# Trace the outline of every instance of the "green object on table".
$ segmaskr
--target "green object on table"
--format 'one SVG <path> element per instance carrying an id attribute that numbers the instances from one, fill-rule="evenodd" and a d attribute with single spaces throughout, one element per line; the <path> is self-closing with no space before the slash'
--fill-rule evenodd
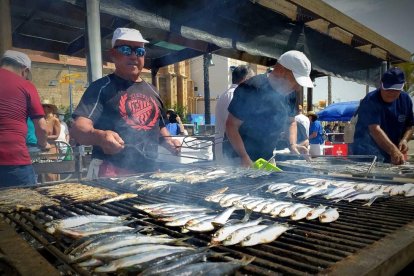
<path id="1" fill-rule="evenodd" d="M 266 170 L 268 171 L 273 171 L 280 172 L 284 171 L 262 158 L 260 158 L 253 163 L 253 168 Z"/>

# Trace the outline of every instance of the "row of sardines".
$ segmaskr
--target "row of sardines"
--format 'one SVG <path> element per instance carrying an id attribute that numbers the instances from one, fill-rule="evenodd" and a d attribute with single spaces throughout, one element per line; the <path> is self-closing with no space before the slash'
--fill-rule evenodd
<path id="1" fill-rule="evenodd" d="M 128 273 L 133 272 L 139 275 L 201 275 L 229 275 L 234 273 L 237 269 L 250 263 L 255 258 L 237 260 L 226 257 L 229 261 L 210 261 L 225 254 L 214 252 L 207 247 L 197 248 L 185 243 L 185 239 L 179 239 L 164 235 L 154 235 L 144 234 L 153 230 L 146 227 L 129 227 L 135 221 L 127 216 L 119 216 L 89 215 L 87 216 L 77 216 L 45 223 L 46 229 L 50 234 L 67 236 L 75 240 L 65 251 L 73 264 L 88 270 L 92 273 Z"/>
<path id="2" fill-rule="evenodd" d="M 234 245 L 249 246 L 253 246 L 258 244 L 269 243 L 275 240 L 285 232 L 293 228 L 285 223 L 270 223 L 262 218 L 254 220 L 250 220 L 250 211 L 246 210 L 245 216 L 241 219 L 234 218 L 230 219 L 236 210 L 243 209 L 233 206 L 219 213 L 208 208 L 196 206 L 189 206 L 164 203 L 159 204 L 139 205 L 134 205 L 134 207 L 148 214 L 157 220 L 165 223 L 166 226 L 175 227 L 181 227 L 182 233 L 193 232 L 199 233 L 204 232 L 212 232 L 211 245 L 216 245 L 220 244 L 226 246 Z"/>
<path id="3" fill-rule="evenodd" d="M 109 178 L 114 182 L 122 186 L 127 186 L 131 189 L 135 189 L 138 191 L 151 191 L 156 190 L 161 192 L 166 191 L 168 192 L 174 185 L 185 183 L 190 184 L 196 184 L 214 181 L 221 182 L 243 177 L 256 178 L 272 173 L 268 171 L 251 169 L 241 168 L 225 167 L 224 169 L 208 168 L 201 168 L 189 171 L 187 170 L 176 170 L 169 172 L 159 172 L 148 175 L 146 174 L 142 174 L 121 178 Z"/>

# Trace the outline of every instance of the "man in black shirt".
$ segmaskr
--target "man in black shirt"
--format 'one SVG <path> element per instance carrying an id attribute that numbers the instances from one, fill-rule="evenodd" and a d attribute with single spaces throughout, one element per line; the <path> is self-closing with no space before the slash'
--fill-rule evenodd
<path id="1" fill-rule="evenodd" d="M 109 177 L 130 174 L 145 171 L 151 171 L 155 169 L 155 160 L 158 148 L 159 134 L 164 138 L 164 146 L 174 154 L 179 154 L 179 145 L 178 141 L 171 139 L 163 118 L 163 106 L 158 92 L 154 86 L 144 81 L 140 76 L 144 63 L 145 49 L 143 45 L 149 41 L 144 39 L 138 30 L 126 28 L 118 28 L 114 32 L 110 54 L 116 68 L 114 73 L 97 80 L 88 87 L 73 115 L 75 121 L 71 133 L 78 143 L 88 145 L 93 145 L 93 161 L 90 168 L 89 177 Z"/>
<path id="2" fill-rule="evenodd" d="M 260 158 L 269 159 L 272 155 L 277 143 L 280 138 L 280 134 L 288 130 L 288 138 L 291 152 L 299 154 L 297 147 L 297 127 L 294 117 L 296 113 L 295 108 L 295 103 L 296 99 L 294 91 L 298 90 L 300 86 L 309 87 L 314 87 L 310 78 L 311 64 L 307 57 L 302 52 L 296 51 L 288 51 L 280 57 L 272 72 L 266 75 L 259 75 L 251 78 L 240 85 L 236 89 L 232 100 L 228 108 L 229 114 L 226 124 L 226 133 L 232 148 L 234 157 L 239 157 L 242 166 L 246 167 L 250 167 L 254 161 Z M 223 147 L 228 147 L 228 145 L 223 145 Z"/>

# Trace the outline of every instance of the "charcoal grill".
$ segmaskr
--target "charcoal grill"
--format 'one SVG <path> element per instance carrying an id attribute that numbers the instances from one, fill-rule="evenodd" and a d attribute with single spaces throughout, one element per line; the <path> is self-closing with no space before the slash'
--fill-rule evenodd
<path id="1" fill-rule="evenodd" d="M 280 273 L 290 275 L 323 274 L 352 275 L 385 273 L 392 274 L 397 272 L 414 260 L 414 198 L 405 198 L 400 196 L 373 203 L 372 207 L 363 207 L 360 202 L 334 204 L 319 197 L 302 201 L 295 198 L 291 200 L 315 206 L 322 204 L 340 208 L 340 218 L 331 224 L 322 224 L 316 221 L 294 221 L 263 216 L 274 221 L 287 222 L 295 228 L 287 232 L 270 244 L 251 247 L 232 246 L 228 247 L 218 246 L 211 249 L 218 252 L 228 252 L 223 258 L 231 258 L 240 259 L 247 255 L 256 257 L 254 261 L 240 270 L 242 274 L 257 275 L 266 275 Z M 205 201 L 204 197 L 216 189 L 229 186 L 229 192 L 270 197 L 271 195 L 264 193 L 266 187 L 259 187 L 270 181 L 291 182 L 306 177 L 306 174 L 276 173 L 268 176 L 262 176 L 254 179 L 245 177 L 224 181 L 219 180 L 195 184 L 180 183 L 172 186 L 169 192 L 147 191 L 141 192 L 137 198 L 111 203 L 104 206 L 93 203 L 83 203 L 73 204 L 64 200 L 61 206 L 44 208 L 36 213 L 19 212 L 5 215 L 5 219 L 16 224 L 16 228 L 23 232 L 28 233 L 54 256 L 53 264 L 64 268 L 68 271 L 73 271 L 81 275 L 89 275 L 87 271 L 69 263 L 68 257 L 63 253 L 69 244 L 69 240 L 62 238 L 58 239 L 46 233 L 43 226 L 44 222 L 77 214 L 97 214 L 120 215 L 132 213 L 134 217 L 140 219 L 136 224 L 152 226 L 156 233 L 164 233 L 177 238 L 189 236 L 188 243 L 198 246 L 206 246 L 210 240 L 210 234 L 187 233 L 183 235 L 178 228 L 164 226 L 144 213 L 136 209 L 131 205 L 163 202 L 197 204 L 218 210 L 218 205 Z M 136 191 L 126 186 L 122 186 L 110 179 L 102 179 L 94 181 L 83 181 L 83 184 L 109 188 L 118 192 L 127 192 Z M 380 181 L 381 184 L 397 184 L 392 181 Z M 260 214 L 253 214 L 252 219 L 258 218 Z M 324 175 L 323 178 L 333 178 Z M 237 216 L 242 217 L 242 211 Z"/>

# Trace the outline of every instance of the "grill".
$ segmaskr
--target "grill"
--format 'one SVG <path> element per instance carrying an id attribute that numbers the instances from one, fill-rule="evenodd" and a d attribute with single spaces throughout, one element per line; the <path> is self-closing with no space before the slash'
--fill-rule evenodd
<path id="1" fill-rule="evenodd" d="M 280 273 L 290 275 L 323 274 L 360 274 L 384 272 L 396 273 L 414 259 L 414 199 L 399 196 L 376 202 L 370 207 L 363 207 L 361 202 L 341 203 L 333 203 L 320 197 L 301 200 L 293 197 L 292 201 L 305 203 L 312 206 L 322 204 L 339 208 L 340 216 L 338 220 L 329 224 L 322 224 L 317 221 L 293 221 L 289 219 L 273 218 L 261 214 L 253 213 L 251 220 L 262 216 L 272 221 L 287 222 L 295 228 L 286 232 L 275 241 L 269 244 L 251 247 L 231 246 L 227 247 L 221 246 L 213 247 L 212 251 L 229 253 L 218 259 L 241 259 L 246 256 L 255 256 L 254 262 L 240 269 L 240 273 L 252 275 L 266 275 Z M 191 236 L 186 242 L 198 246 L 206 246 L 210 240 L 210 233 L 181 233 L 179 228 L 167 227 L 132 206 L 134 204 L 144 204 L 166 202 L 196 204 L 218 210 L 219 205 L 203 200 L 214 190 L 229 186 L 229 192 L 267 197 L 273 196 L 265 193 L 266 187 L 262 185 L 270 181 L 290 182 L 307 177 L 299 173 L 282 173 L 261 176 L 257 178 L 243 177 L 225 181 L 213 181 L 195 184 L 180 183 L 172 186 L 169 191 L 142 191 L 137 198 L 107 204 L 103 206 L 95 203 L 83 203 L 73 204 L 69 201 L 62 200 L 62 206 L 46 207 L 35 213 L 19 212 L 4 215 L 7 221 L 16 225 L 16 229 L 31 237 L 47 251 L 48 259 L 65 274 L 76 273 L 80 275 L 89 275 L 89 272 L 70 263 L 69 258 L 63 253 L 72 241 L 66 238 L 57 238 L 46 233 L 43 226 L 44 222 L 75 215 L 104 214 L 119 216 L 132 213 L 134 217 L 140 219 L 136 224 L 152 226 L 155 233 L 166 234 L 178 238 Z M 137 190 L 118 184 L 112 179 L 101 179 L 94 181 L 83 181 L 83 184 L 109 188 L 118 192 L 129 192 Z M 397 184 L 391 181 L 381 181 L 381 184 Z M 242 217 L 243 211 L 237 211 L 237 216 Z M 321 178 L 332 179 L 326 175 Z"/>
<path id="2" fill-rule="evenodd" d="M 346 157 L 338 156 L 326 156 L 322 157 L 313 158 L 311 163 L 304 160 L 289 160 L 277 162 L 278 167 L 279 167 L 285 171 L 290 171 L 314 173 L 316 172 L 325 173 L 330 173 L 350 175 L 357 177 L 367 177 L 388 179 L 391 178 L 403 178 L 410 179 L 414 178 L 414 165 L 409 163 L 403 165 L 397 166 L 385 163 L 359 162 L 358 158 L 351 156 Z"/>

